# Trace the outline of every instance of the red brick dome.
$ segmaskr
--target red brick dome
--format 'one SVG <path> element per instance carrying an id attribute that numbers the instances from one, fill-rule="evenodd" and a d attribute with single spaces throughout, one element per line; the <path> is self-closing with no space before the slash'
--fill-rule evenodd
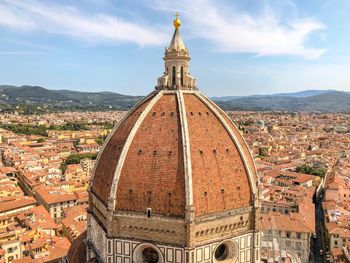
<path id="1" fill-rule="evenodd" d="M 86 252 L 88 260 L 95 259 L 100 262 L 210 262 L 232 262 L 238 260 L 246 262 L 260 262 L 259 241 L 259 207 L 257 191 L 257 177 L 253 159 L 244 140 L 230 118 L 216 105 L 197 90 L 196 79 L 191 76 L 189 69 L 190 54 L 181 38 L 179 30 L 180 23 L 177 17 L 174 34 L 169 46 L 165 50 L 163 75 L 157 79 L 155 91 L 139 102 L 111 132 L 100 152 L 94 170 L 90 188 L 86 244 L 87 248 Z"/>
<path id="2" fill-rule="evenodd" d="M 160 90 L 152 93 L 132 109 L 127 115 L 114 129 L 110 135 L 100 153 L 95 167 L 91 189 L 92 195 L 110 210 L 123 212 L 144 213 L 151 208 L 152 214 L 156 214 L 175 217 L 185 217 L 186 211 L 191 210 L 195 216 L 199 216 L 252 206 L 256 196 L 256 173 L 253 160 L 246 143 L 233 123 L 225 113 L 212 101 L 196 90 Z"/>

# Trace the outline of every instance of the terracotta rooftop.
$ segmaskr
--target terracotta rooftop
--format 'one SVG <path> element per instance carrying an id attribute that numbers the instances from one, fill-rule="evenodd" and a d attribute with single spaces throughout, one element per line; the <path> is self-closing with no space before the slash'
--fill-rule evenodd
<path id="1" fill-rule="evenodd" d="M 1 213 L 24 207 L 32 205 L 34 205 L 38 202 L 32 197 L 24 196 L 19 196 L 21 197 L 17 197 L 16 200 L 5 202 L 0 203 L 0 213 Z"/>
<path id="2" fill-rule="evenodd" d="M 122 211 L 145 212 L 147 207 L 152 207 L 152 213 L 183 217 L 185 213 L 186 203 L 192 202 L 196 215 L 203 215 L 252 205 L 252 193 L 256 186 L 254 182 L 257 178 L 254 163 L 249 150 L 240 133 L 226 114 L 221 111 L 216 105 L 203 95 L 195 92 L 184 93 L 181 98 L 178 92 L 161 92 L 153 93 L 130 112 L 127 116 L 111 134 L 99 156 L 92 185 L 92 191 L 106 206 L 108 202 L 108 197 L 114 195 L 112 185 L 117 182 L 115 209 Z M 114 176 L 118 173 L 118 181 Z"/>
<path id="3" fill-rule="evenodd" d="M 62 221 L 62 224 L 67 228 L 70 233 L 71 231 L 71 235 L 75 237 L 81 234 L 86 230 L 87 226 L 87 205 L 77 205 L 79 206 L 75 206 L 68 208 L 64 209 L 65 217 Z"/>
<path id="4" fill-rule="evenodd" d="M 315 228 L 307 222 L 295 214 L 291 213 L 293 215 L 284 215 L 276 212 L 270 212 L 266 214 L 261 214 L 261 225 L 260 223 L 261 230 L 280 230 L 293 232 L 306 233 L 313 233 L 315 232 Z"/>
<path id="5" fill-rule="evenodd" d="M 73 201 L 77 200 L 77 198 L 75 194 L 71 192 L 64 191 L 63 189 L 54 188 L 44 187 L 39 187 L 36 189 L 36 193 L 41 196 L 42 199 L 48 204 L 52 204 L 64 202 Z"/>

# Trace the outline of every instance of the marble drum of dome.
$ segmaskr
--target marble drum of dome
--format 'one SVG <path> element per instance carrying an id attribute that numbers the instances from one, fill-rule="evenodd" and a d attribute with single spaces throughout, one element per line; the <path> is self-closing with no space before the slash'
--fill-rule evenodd
<path id="1" fill-rule="evenodd" d="M 260 245 L 258 220 L 259 214 L 257 176 L 254 161 L 246 143 L 231 119 L 213 102 L 197 89 L 196 79 L 191 76 L 189 69 L 190 56 L 180 34 L 180 21 L 178 17 L 174 21 L 175 30 L 169 46 L 165 49 L 164 62 L 164 74 L 158 79 L 156 89 L 138 103 L 113 130 L 106 141 L 97 159 L 90 188 L 90 201 L 88 214 L 87 249 L 87 260 L 95 259 L 101 262 L 139 262 L 160 263 L 173 262 L 177 263 L 208 262 L 260 262 Z"/>

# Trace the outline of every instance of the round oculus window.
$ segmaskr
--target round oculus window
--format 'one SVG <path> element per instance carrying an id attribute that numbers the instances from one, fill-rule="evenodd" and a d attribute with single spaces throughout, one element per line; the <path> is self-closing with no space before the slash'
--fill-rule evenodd
<path id="1" fill-rule="evenodd" d="M 214 255 L 216 260 L 218 261 L 222 261 L 226 259 L 228 255 L 228 249 L 226 244 L 221 244 L 216 248 L 215 253 Z"/>
<path id="2" fill-rule="evenodd" d="M 158 263 L 159 261 L 159 255 L 157 251 L 153 248 L 151 247 L 147 247 L 142 251 L 142 255 L 143 261 L 145 263 Z"/>

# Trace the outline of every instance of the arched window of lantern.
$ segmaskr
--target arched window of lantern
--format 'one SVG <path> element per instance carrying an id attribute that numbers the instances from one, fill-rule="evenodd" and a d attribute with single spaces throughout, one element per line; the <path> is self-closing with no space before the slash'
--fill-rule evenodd
<path id="1" fill-rule="evenodd" d="M 184 82 L 184 73 L 183 66 L 181 66 L 181 86 L 183 86 Z"/>
<path id="2" fill-rule="evenodd" d="M 172 68 L 172 85 L 175 86 L 176 84 L 176 69 L 174 65 Z"/>

